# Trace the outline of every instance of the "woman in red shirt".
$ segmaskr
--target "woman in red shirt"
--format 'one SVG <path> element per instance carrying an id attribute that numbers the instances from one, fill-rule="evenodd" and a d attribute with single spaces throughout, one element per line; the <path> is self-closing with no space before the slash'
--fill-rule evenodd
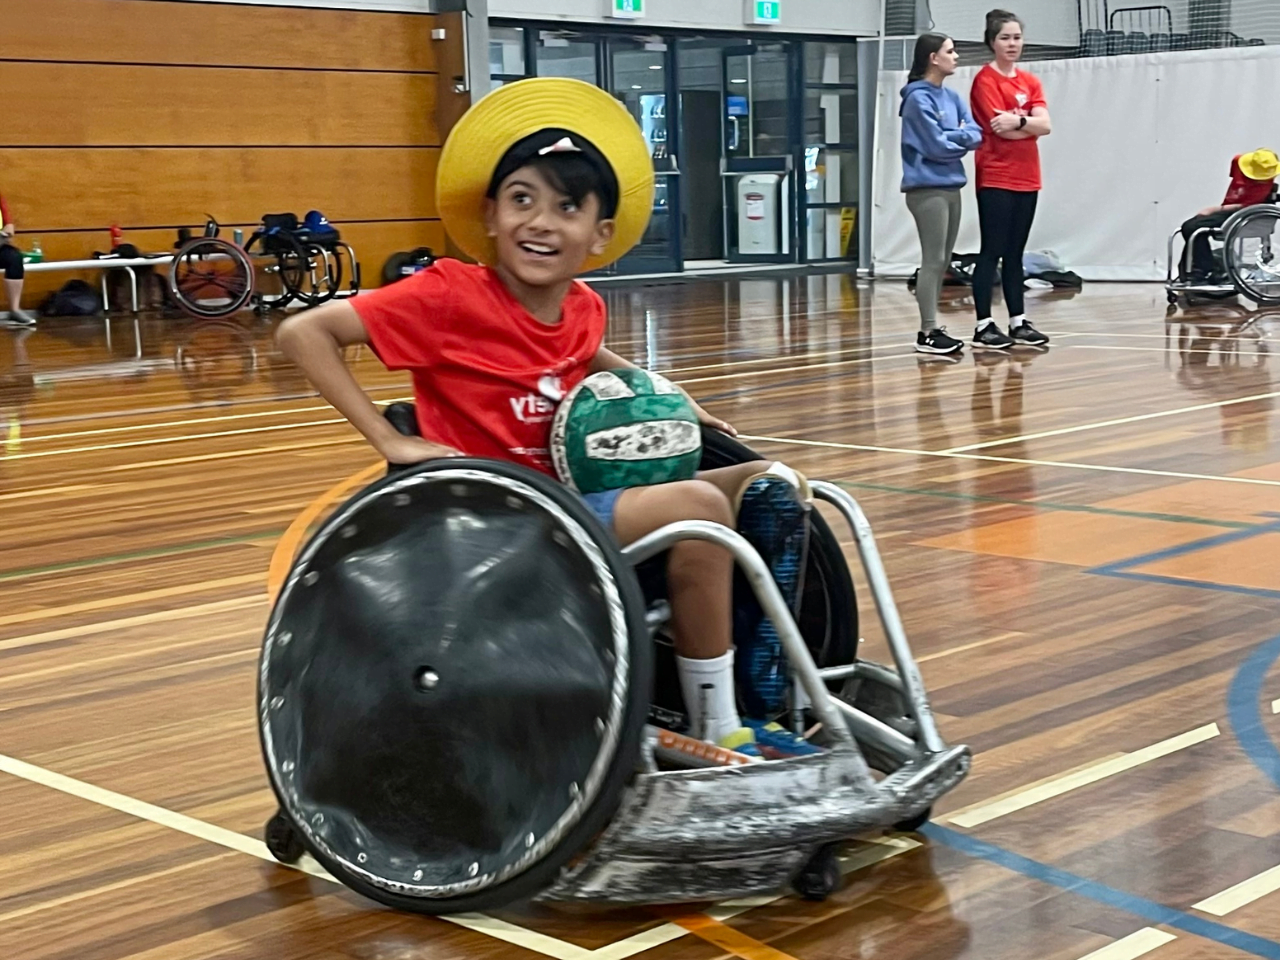
<path id="1" fill-rule="evenodd" d="M 1039 79 L 1017 66 L 1023 50 L 1023 25 L 1014 13 L 998 9 L 988 13 L 984 40 L 994 54 L 994 61 L 983 67 L 973 81 L 970 97 L 973 117 L 986 134 L 975 155 L 977 193 L 982 247 L 974 270 L 973 287 L 977 318 L 973 344 L 977 348 L 1006 349 L 1015 344 L 1046 346 L 1048 338 L 1032 326 L 1025 316 L 1022 259 L 1034 216 L 1041 183 L 1038 139 L 1051 133 L 1051 121 Z M 990 317 L 996 263 L 1000 261 L 1003 287 L 1010 320 L 1007 336 Z"/>

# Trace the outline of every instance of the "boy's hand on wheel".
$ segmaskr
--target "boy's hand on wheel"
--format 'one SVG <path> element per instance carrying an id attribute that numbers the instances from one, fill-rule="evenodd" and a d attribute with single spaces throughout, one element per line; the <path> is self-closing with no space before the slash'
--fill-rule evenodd
<path id="1" fill-rule="evenodd" d="M 379 444 L 379 452 L 390 464 L 405 465 L 419 463 L 427 460 L 463 456 L 460 452 L 452 448 L 428 441 L 420 437 L 397 435 Z"/>
<path id="2" fill-rule="evenodd" d="M 716 417 L 711 414 L 695 402 L 693 406 L 700 423 L 733 437 L 738 435 L 737 431 L 731 424 Z"/>

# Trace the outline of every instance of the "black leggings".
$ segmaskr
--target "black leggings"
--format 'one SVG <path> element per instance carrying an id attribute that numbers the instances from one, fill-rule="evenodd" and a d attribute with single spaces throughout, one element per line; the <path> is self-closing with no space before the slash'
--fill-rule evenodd
<path id="1" fill-rule="evenodd" d="M 24 278 L 25 272 L 21 251 L 17 248 L 9 244 L 0 245 L 0 267 L 4 272 L 5 279 L 12 280 L 20 280 Z"/>
<path id="2" fill-rule="evenodd" d="M 994 279 L 997 262 L 1001 263 L 1002 285 L 1010 319 L 1025 314 L 1023 256 L 1036 210 L 1038 193 L 1015 191 L 997 188 L 985 188 L 977 191 L 981 236 L 981 250 L 976 263 L 973 278 L 973 291 L 978 323 L 991 318 Z"/>

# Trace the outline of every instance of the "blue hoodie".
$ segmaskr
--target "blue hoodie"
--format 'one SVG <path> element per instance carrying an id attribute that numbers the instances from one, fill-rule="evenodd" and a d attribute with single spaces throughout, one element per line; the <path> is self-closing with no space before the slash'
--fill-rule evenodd
<path id="1" fill-rule="evenodd" d="M 973 119 L 968 107 L 956 93 L 945 87 L 936 86 L 925 79 L 906 84 L 901 92 L 903 100 L 901 108 L 902 132 L 903 192 L 924 188 L 945 189 L 959 189 L 967 183 L 961 159 L 982 142 L 982 132 Z"/>

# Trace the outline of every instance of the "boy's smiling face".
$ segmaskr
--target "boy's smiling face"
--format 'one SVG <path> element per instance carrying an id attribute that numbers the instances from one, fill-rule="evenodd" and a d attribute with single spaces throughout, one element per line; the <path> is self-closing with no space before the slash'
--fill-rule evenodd
<path id="1" fill-rule="evenodd" d="M 580 273 L 588 257 L 602 255 L 613 236 L 614 220 L 600 218 L 600 198 L 591 192 L 578 203 L 551 184 L 540 169 L 528 165 L 515 171 L 501 183 L 495 197 L 486 202 L 486 227 L 495 244 L 497 264 L 529 287 L 546 287 L 568 282 Z"/>

